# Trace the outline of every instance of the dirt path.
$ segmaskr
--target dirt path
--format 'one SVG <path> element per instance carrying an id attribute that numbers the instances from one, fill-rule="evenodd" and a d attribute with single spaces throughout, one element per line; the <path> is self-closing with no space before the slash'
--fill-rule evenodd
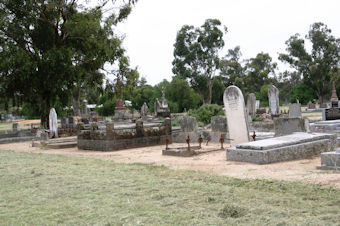
<path id="1" fill-rule="evenodd" d="M 234 162 L 226 161 L 226 156 L 225 151 L 216 151 L 192 157 L 185 157 L 162 156 L 161 151 L 164 146 L 156 146 L 144 148 L 129 149 L 120 151 L 110 152 L 102 152 L 78 150 L 77 148 L 46 150 L 35 147 L 31 147 L 31 142 L 22 142 L 24 143 L 1 144 L 0 150 L 11 150 L 21 152 L 28 152 L 52 154 L 58 154 L 70 156 L 82 156 L 99 158 L 111 160 L 116 162 L 127 163 L 152 163 L 158 165 L 163 165 L 173 169 L 186 169 L 204 171 L 211 173 L 239 178 L 260 179 L 272 179 L 292 181 L 296 181 L 326 185 L 331 185 L 340 188 L 340 171 L 331 171 L 317 170 L 315 166 L 320 166 L 320 157 L 265 165 L 259 165 L 248 163 Z M 214 147 L 218 148 L 220 144 L 209 144 L 209 148 Z M 178 146 L 182 146 L 185 144 L 173 144 L 172 147 Z"/>

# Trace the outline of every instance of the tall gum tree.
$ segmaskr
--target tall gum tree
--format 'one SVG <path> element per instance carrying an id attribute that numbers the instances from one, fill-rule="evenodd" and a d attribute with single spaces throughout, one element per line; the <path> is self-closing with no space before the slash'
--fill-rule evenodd
<path id="1" fill-rule="evenodd" d="M 284 62 L 289 64 L 293 68 L 303 76 L 303 82 L 314 89 L 317 93 L 320 104 L 325 101 L 325 96 L 329 95 L 331 82 L 330 82 L 332 75 L 337 74 L 340 56 L 340 40 L 331 35 L 331 30 L 324 24 L 319 22 L 311 25 L 309 32 L 306 36 L 306 39 L 310 41 L 312 45 L 312 48 L 310 54 L 306 49 L 305 44 L 305 40 L 301 38 L 299 34 L 296 34 L 290 37 L 286 42 L 287 47 L 286 49 L 287 53 L 282 53 L 279 55 L 279 59 Z"/>
<path id="2" fill-rule="evenodd" d="M 176 41 L 174 45 L 174 53 L 173 68 L 172 70 L 174 74 L 184 79 L 188 79 L 192 88 L 194 88 L 199 94 L 204 104 L 210 104 L 212 100 L 212 92 L 213 78 L 218 70 L 220 61 L 218 53 L 224 46 L 223 34 L 227 32 L 226 27 L 222 27 L 221 22 L 216 19 L 207 19 L 201 27 L 194 28 L 193 26 L 185 25 L 179 30 L 176 37 Z"/>
<path id="3" fill-rule="evenodd" d="M 0 0 L 0 83 L 2 95 L 9 96 L 20 96 L 25 102 L 35 105 L 39 105 L 42 126 L 47 127 L 49 109 L 54 105 L 57 99 L 66 103 L 75 86 L 81 87 L 83 83 L 102 82 L 103 75 L 100 71 L 106 63 L 114 63 L 124 54 L 124 50 L 121 46 L 121 39 L 113 33 L 113 27 L 126 18 L 130 12 L 135 0 L 125 1 L 112 0 L 92 1 L 98 4 L 90 9 L 80 4 L 84 1 L 70 0 Z M 102 11 L 108 3 L 112 4 L 111 9 L 105 12 L 105 18 Z"/>

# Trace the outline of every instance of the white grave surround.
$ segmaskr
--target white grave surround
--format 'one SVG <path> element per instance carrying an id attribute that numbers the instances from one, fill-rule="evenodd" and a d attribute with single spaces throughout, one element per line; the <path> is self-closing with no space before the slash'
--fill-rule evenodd
<path id="1" fill-rule="evenodd" d="M 224 99 L 225 113 L 227 118 L 227 122 L 230 140 L 230 145 L 234 146 L 240 143 L 249 142 L 249 132 L 247 118 L 248 118 L 246 113 L 244 99 L 243 95 L 241 91 L 238 87 L 234 86 L 229 86 L 224 93 Z"/>

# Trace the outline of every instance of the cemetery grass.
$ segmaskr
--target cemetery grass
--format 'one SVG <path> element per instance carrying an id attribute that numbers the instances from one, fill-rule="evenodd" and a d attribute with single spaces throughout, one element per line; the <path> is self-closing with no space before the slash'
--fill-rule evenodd
<path id="1" fill-rule="evenodd" d="M 5 151 L 0 151 L 0 224 L 7 225 L 27 224 L 32 225 L 78 225 L 88 224 L 109 225 L 134 224 L 169 225 L 224 225 L 261 225 L 265 224 L 276 225 L 296 224 L 311 225 L 338 225 L 340 221 L 340 190 L 330 187 L 322 187 L 317 185 L 269 180 L 251 180 L 237 179 L 200 172 L 180 170 L 171 170 L 165 167 L 148 164 L 123 164 L 98 159 Z"/>

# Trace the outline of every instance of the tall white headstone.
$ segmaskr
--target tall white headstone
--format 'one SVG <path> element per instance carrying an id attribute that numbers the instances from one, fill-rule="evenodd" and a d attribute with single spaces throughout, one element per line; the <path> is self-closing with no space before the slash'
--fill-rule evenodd
<path id="1" fill-rule="evenodd" d="M 53 107 L 50 111 L 49 118 L 49 125 L 50 137 L 53 138 L 53 137 L 58 138 L 58 131 L 57 116 L 56 112 L 54 108 Z"/>
<path id="2" fill-rule="evenodd" d="M 227 119 L 228 129 L 231 141 L 231 145 L 233 146 L 237 144 L 242 143 L 249 142 L 249 133 L 247 119 L 243 94 L 239 88 L 235 86 L 229 86 L 224 93 L 224 100 L 225 112 Z"/>
<path id="3" fill-rule="evenodd" d="M 280 111 L 279 106 L 279 91 L 273 84 L 268 90 L 269 109 L 269 111 L 268 113 L 272 115 L 279 115 Z"/>

